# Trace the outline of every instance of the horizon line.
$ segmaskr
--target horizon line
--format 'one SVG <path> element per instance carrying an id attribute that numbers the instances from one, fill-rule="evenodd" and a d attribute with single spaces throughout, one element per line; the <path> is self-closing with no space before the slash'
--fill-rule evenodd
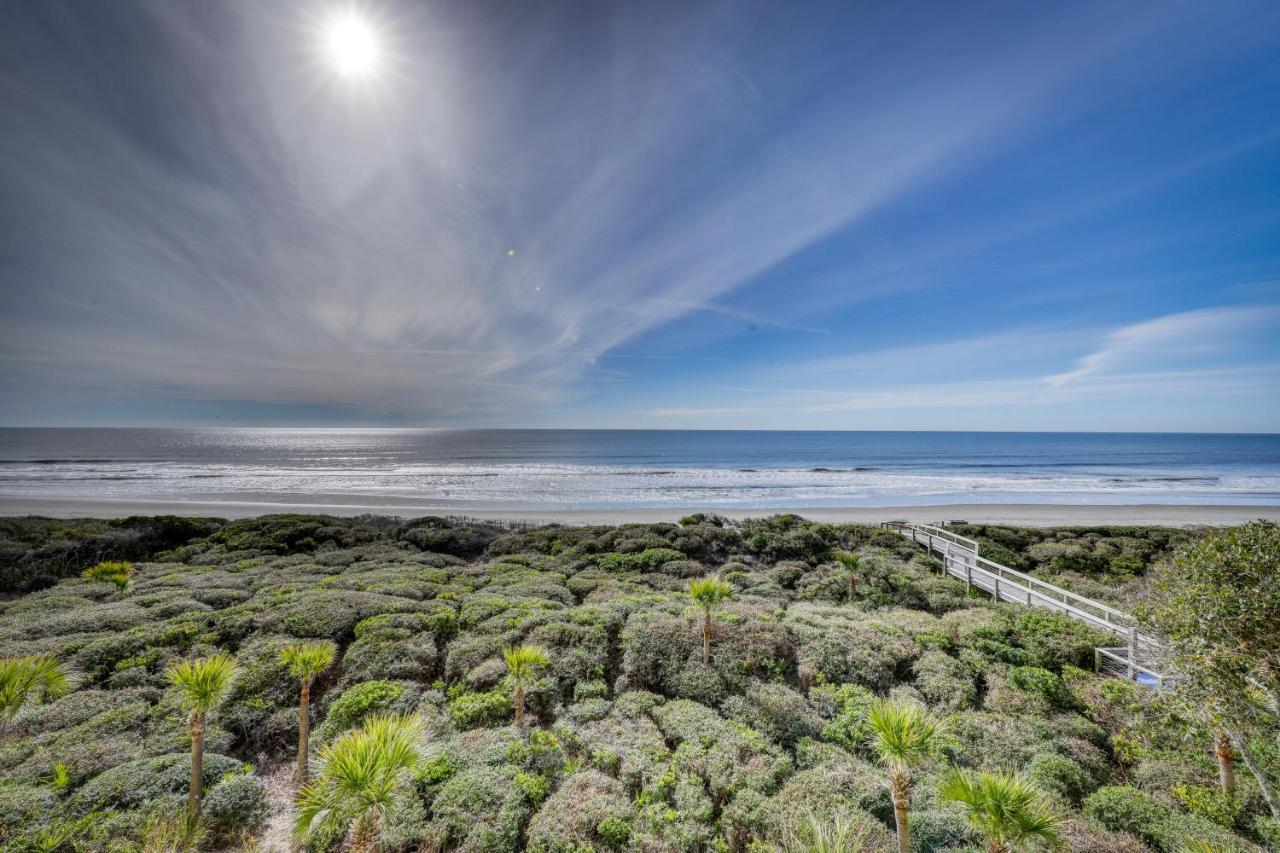
<path id="1" fill-rule="evenodd" d="M 1258 436 L 1280 436 L 1280 430 L 1267 432 L 1257 431 L 1115 430 L 953 429 L 904 428 L 900 429 L 862 429 L 769 428 L 653 427 L 521 427 L 407 426 L 243 425 L 158 425 L 136 424 L 86 425 L 0 425 L 0 430 L 222 430 L 331 431 L 514 432 L 703 432 L 714 433 L 731 432 L 754 433 L 870 433 L 1088 435 L 1133 435 Z"/>

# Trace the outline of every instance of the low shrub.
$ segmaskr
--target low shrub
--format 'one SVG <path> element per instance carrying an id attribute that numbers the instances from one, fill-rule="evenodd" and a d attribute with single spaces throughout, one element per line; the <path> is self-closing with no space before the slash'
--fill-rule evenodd
<path id="1" fill-rule="evenodd" d="M 1007 678 L 1008 684 L 1016 689 L 1040 696 L 1057 706 L 1065 704 L 1070 700 L 1063 687 L 1062 679 L 1053 672 L 1037 666 L 1015 666 L 1010 670 Z"/>
<path id="2" fill-rule="evenodd" d="M 600 568 L 612 572 L 656 572 L 666 563 L 686 561 L 685 553 L 669 548 L 647 548 L 639 553 L 609 553 L 598 555 L 596 561 Z"/>
<path id="3" fill-rule="evenodd" d="M 73 794 L 69 802 L 72 811 L 78 815 L 108 808 L 131 809 L 140 807 L 167 794 L 181 794 L 187 790 L 191 774 L 190 754 L 178 753 L 128 761 L 102 773 L 87 782 Z M 237 773 L 243 766 L 235 759 L 215 753 L 205 753 L 203 761 L 203 779 L 206 786 L 214 784 L 229 774 Z"/>
<path id="4" fill-rule="evenodd" d="M 855 751 L 864 747 L 871 735 L 871 730 L 867 721 L 869 711 L 877 698 L 873 692 L 859 685 L 844 684 L 840 685 L 821 685 L 810 690 L 813 704 L 827 721 L 821 730 L 823 739 Z"/>
<path id="5" fill-rule="evenodd" d="M 1148 793 L 1126 786 L 1100 788 L 1085 799 L 1083 805 L 1084 813 L 1109 829 L 1134 833 L 1165 853 L 1181 853 L 1192 840 L 1206 842 L 1222 851 L 1245 851 L 1251 849 L 1251 845 L 1204 818 L 1177 812 Z"/>
<path id="6" fill-rule="evenodd" d="M 960 661 L 940 651 L 931 650 L 923 653 L 913 666 L 916 679 L 914 685 L 931 707 L 946 712 L 963 710 L 975 707 L 977 699 L 977 691 L 973 675 Z"/>
<path id="7" fill-rule="evenodd" d="M 249 774 L 242 774 L 226 779 L 213 786 L 204 798 L 203 813 L 219 837 L 235 840 L 240 835 L 256 831 L 266 816 L 268 808 L 264 783 L 259 777 Z"/>
<path id="8" fill-rule="evenodd" d="M 510 719 L 514 711 L 512 696 L 509 690 L 500 687 L 486 692 L 462 692 L 449 702 L 449 714 L 455 727 L 461 730 L 500 724 Z"/>
<path id="9" fill-rule="evenodd" d="M 1030 780 L 1044 791 L 1057 795 L 1069 801 L 1078 802 L 1096 788 L 1096 783 L 1080 765 L 1066 757 L 1051 753 L 1041 753 L 1034 756 L 1026 767 L 1025 773 Z"/>
<path id="10" fill-rule="evenodd" d="M 402 684 L 386 681 L 368 681 L 350 687 L 337 696 L 329 705 L 323 727 L 323 737 L 328 738 L 359 725 L 365 717 L 372 713 L 389 709 L 405 695 L 405 688 Z"/>
<path id="11" fill-rule="evenodd" d="M 744 697 L 734 697 L 725 703 L 724 712 L 728 715 L 737 717 L 778 744 L 789 748 L 799 740 L 817 733 L 819 726 L 817 715 L 803 696 L 785 685 L 753 682 L 748 688 Z"/>

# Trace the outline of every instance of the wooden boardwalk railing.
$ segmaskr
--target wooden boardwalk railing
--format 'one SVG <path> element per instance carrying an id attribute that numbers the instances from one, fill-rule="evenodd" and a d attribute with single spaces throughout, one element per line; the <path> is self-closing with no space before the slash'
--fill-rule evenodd
<path id="1" fill-rule="evenodd" d="M 1140 633 L 1137 621 L 1132 615 L 980 556 L 979 542 L 937 526 L 895 521 L 881 524 L 908 538 L 942 559 L 944 573 L 964 581 L 967 589 L 977 588 L 991 595 L 993 600 L 1052 610 L 1086 623 L 1095 628 L 1123 638 L 1125 645 L 1095 649 L 1095 668 L 1101 672 L 1159 688 L 1165 687 L 1168 680 L 1161 667 L 1161 644 L 1154 638 Z"/>

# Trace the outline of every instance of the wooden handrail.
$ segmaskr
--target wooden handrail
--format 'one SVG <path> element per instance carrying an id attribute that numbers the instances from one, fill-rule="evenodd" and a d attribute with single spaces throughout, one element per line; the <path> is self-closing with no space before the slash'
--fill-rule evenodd
<path id="1" fill-rule="evenodd" d="M 1042 603 L 1095 626 L 1126 637 L 1133 644 L 1159 648 L 1159 643 L 1153 638 L 1137 633 L 1138 621 L 1130 614 L 1001 564 L 980 555 L 978 542 L 939 527 L 902 521 L 885 522 L 884 527 L 895 530 L 929 549 L 943 552 L 945 556 L 954 556 L 949 548 L 939 548 L 933 540 L 940 539 L 948 545 L 957 547 L 964 562 L 964 571 L 955 570 L 949 565 L 945 566 L 946 571 L 982 588 L 988 588 L 1001 600 L 1022 600 L 1025 596 L 1027 605 L 1033 604 L 1032 597 L 1039 599 Z M 927 540 L 920 542 L 921 535 Z"/>

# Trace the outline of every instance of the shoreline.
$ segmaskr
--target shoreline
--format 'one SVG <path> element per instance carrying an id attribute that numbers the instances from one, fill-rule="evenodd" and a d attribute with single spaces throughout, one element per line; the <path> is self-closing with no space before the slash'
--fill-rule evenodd
<path id="1" fill-rule="evenodd" d="M 0 496 L 0 516 L 42 516 L 58 518 L 115 518 L 138 515 L 171 515 L 217 517 L 235 519 L 282 513 L 317 514 L 340 516 L 375 515 L 413 518 L 435 515 L 536 523 L 585 524 L 609 524 L 674 521 L 691 513 L 708 512 L 734 519 L 755 518 L 790 512 L 811 520 L 835 523 L 876 523 L 892 520 L 931 522 L 952 520 L 1020 526 L 1120 525 L 1197 526 L 1233 525 L 1259 519 L 1280 521 L 1280 505 L 1079 504 L 1017 503 L 908 505 L 896 506 L 829 508 L 764 507 L 751 509 L 677 508 L 561 509 L 497 509 L 485 507 L 307 503 L 296 502 L 203 501 Z"/>

